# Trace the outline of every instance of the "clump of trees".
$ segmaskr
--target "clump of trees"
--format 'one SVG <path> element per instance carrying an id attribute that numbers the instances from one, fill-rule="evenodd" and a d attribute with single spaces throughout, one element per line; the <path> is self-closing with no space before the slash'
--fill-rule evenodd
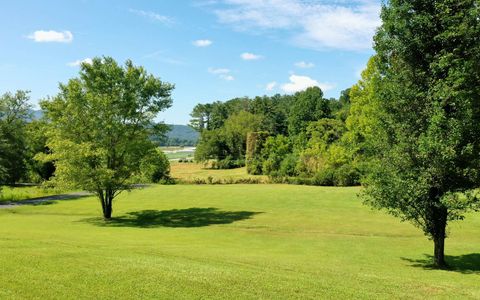
<path id="1" fill-rule="evenodd" d="M 359 173 L 354 167 L 345 167 L 348 162 L 341 138 L 346 130 L 345 120 L 350 106 L 349 91 L 343 91 L 340 99 L 325 99 L 319 87 L 312 87 L 292 95 L 276 95 L 271 97 L 237 98 L 223 103 L 199 104 L 194 108 L 190 125 L 201 133 L 195 156 L 195 160 L 203 162 L 213 160 L 212 167 L 223 168 L 231 168 L 246 165 L 249 173 L 269 175 L 275 179 L 296 177 L 318 179 L 310 183 L 324 185 L 350 185 L 358 183 Z"/>
<path id="2" fill-rule="evenodd" d="M 29 91 L 20 90 L 13 93 L 6 93 L 0 96 L 0 184 L 6 184 L 11 185 L 20 182 L 39 182 L 49 179 L 52 175 L 54 171 L 54 166 L 50 163 L 43 163 L 34 159 L 35 155 L 40 152 L 48 152 L 48 148 L 45 145 L 46 138 L 44 134 L 44 124 L 41 120 L 32 120 L 32 108 L 29 102 Z"/>

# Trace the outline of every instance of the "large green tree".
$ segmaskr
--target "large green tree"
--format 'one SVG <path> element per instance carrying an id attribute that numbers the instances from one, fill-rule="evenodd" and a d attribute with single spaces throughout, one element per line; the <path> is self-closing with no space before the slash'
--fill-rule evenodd
<path id="1" fill-rule="evenodd" d="M 123 67 L 110 57 L 94 58 L 91 64 L 82 63 L 79 77 L 69 80 L 67 84 L 60 84 L 60 93 L 51 99 L 42 101 L 41 105 L 49 121 L 48 140 L 47 145 L 51 152 L 45 158 L 55 161 L 56 169 L 54 179 L 57 183 L 66 183 L 95 193 L 101 202 L 104 219 L 111 219 L 113 199 L 121 192 L 131 187 L 131 180 L 140 170 L 141 162 L 152 150 L 154 146 L 149 138 L 154 132 L 158 134 L 166 130 L 166 126 L 162 126 L 153 122 L 157 114 L 170 106 L 172 101 L 170 97 L 173 86 L 146 72 L 143 67 L 138 67 L 128 60 Z"/>
<path id="2" fill-rule="evenodd" d="M 30 117 L 31 111 L 31 106 L 29 103 L 28 91 L 19 90 L 13 94 L 8 92 L 0 96 L 0 170 L 3 174 L 1 182 L 12 184 L 17 182 L 26 176 L 26 138 L 25 136 L 27 123 Z"/>
<path id="3" fill-rule="evenodd" d="M 446 235 L 446 227 L 449 221 L 463 219 L 465 211 L 477 205 L 478 201 L 472 191 L 480 185 L 480 7 L 478 0 L 390 0 L 383 5 L 381 16 L 383 23 L 375 37 L 375 49 L 377 53 L 380 78 L 377 93 L 379 101 L 377 114 L 379 127 L 387 136 L 380 135 L 372 137 L 382 150 L 375 153 L 370 175 L 366 181 L 366 201 L 375 207 L 387 209 L 390 213 L 416 225 L 434 242 L 434 265 L 441 268 L 446 265 L 444 255 L 444 242 Z"/>
<path id="4" fill-rule="evenodd" d="M 297 135 L 305 131 L 309 123 L 324 118 L 330 117 L 331 112 L 330 110 L 329 101 L 323 97 L 323 93 L 319 87 L 309 87 L 304 91 L 296 93 L 294 101 L 290 108 L 288 119 L 288 130 L 290 135 Z"/>

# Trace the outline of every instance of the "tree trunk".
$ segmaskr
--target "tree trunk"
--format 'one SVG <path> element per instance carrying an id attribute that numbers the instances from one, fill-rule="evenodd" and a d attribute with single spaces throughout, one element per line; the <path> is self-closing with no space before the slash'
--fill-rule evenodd
<path id="1" fill-rule="evenodd" d="M 445 236 L 439 236 L 434 238 L 434 266 L 438 268 L 446 268 L 446 264 L 444 254 L 444 246 Z"/>
<path id="2" fill-rule="evenodd" d="M 433 263 L 436 268 L 446 268 L 447 266 L 445 261 L 444 252 L 444 244 L 446 236 L 446 231 L 448 211 L 446 207 L 442 206 L 435 206 L 433 209 L 433 229 L 432 236 L 434 243 L 434 259 Z"/>
<path id="3" fill-rule="evenodd" d="M 97 191 L 102 207 L 103 216 L 105 220 L 107 220 L 111 219 L 112 211 L 113 211 L 112 207 L 113 197 L 114 192 L 108 189 L 106 190 L 101 190 Z"/>
<path id="4" fill-rule="evenodd" d="M 103 213 L 104 219 L 108 220 L 111 219 L 112 211 L 112 201 L 110 200 L 108 201 L 106 201 L 104 211 L 103 209 Z"/>

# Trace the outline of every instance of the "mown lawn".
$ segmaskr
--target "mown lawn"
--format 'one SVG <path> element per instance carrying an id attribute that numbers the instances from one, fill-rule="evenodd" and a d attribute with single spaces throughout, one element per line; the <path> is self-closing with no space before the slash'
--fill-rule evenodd
<path id="1" fill-rule="evenodd" d="M 114 206 L 116 219 L 108 223 L 100 220 L 100 204 L 92 197 L 40 206 L 24 206 L 12 209 L 0 209 L 0 299 L 19 298 L 52 299 L 140 299 L 144 298 L 169 299 L 238 299 L 389 298 L 480 298 L 480 215 L 473 215 L 451 227 L 447 247 L 448 261 L 454 269 L 450 271 L 429 270 L 424 261 L 432 249 L 431 243 L 416 229 L 391 217 L 363 206 L 355 197 L 359 188 L 335 188 L 264 184 L 260 185 L 190 185 L 156 186 L 121 195 Z"/>

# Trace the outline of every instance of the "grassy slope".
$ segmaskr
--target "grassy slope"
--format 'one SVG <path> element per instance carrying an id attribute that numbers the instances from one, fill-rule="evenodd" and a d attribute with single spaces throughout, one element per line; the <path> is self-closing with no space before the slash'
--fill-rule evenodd
<path id="1" fill-rule="evenodd" d="M 247 174 L 245 167 L 232 169 L 221 170 L 205 168 L 204 169 L 203 164 L 191 163 L 185 163 L 171 162 L 171 175 L 173 178 L 191 181 L 191 180 L 196 179 L 206 179 L 209 177 L 216 179 L 226 179 L 230 178 L 234 179 L 247 178 L 255 178 L 266 179 L 266 176 L 256 175 L 251 175 Z"/>
<path id="2" fill-rule="evenodd" d="M 151 298 L 202 299 L 221 298 L 271 298 L 423 298 L 429 296 L 444 298 L 480 298 L 480 234 L 480 216 L 476 215 L 451 227 L 451 237 L 447 242 L 447 252 L 458 260 L 453 265 L 462 270 L 454 271 L 427 270 L 408 260 L 423 260 L 425 253 L 430 254 L 432 245 L 414 228 L 380 212 L 371 211 L 356 200 L 357 188 L 332 188 L 278 185 L 231 185 L 177 186 L 158 186 L 121 195 L 114 207 L 116 217 L 129 213 L 153 209 L 141 219 L 119 219 L 110 226 L 101 226 L 99 203 L 93 198 L 66 201 L 46 206 L 28 206 L 0 211 L 0 283 L 0 298 Z M 250 218 L 229 223 L 195 227 L 175 227 L 227 222 L 245 215 L 259 211 Z M 211 207 L 227 213 L 185 210 L 181 209 Z M 158 211 L 179 209 L 176 213 Z M 471 255 L 462 260 L 462 255 Z"/>

